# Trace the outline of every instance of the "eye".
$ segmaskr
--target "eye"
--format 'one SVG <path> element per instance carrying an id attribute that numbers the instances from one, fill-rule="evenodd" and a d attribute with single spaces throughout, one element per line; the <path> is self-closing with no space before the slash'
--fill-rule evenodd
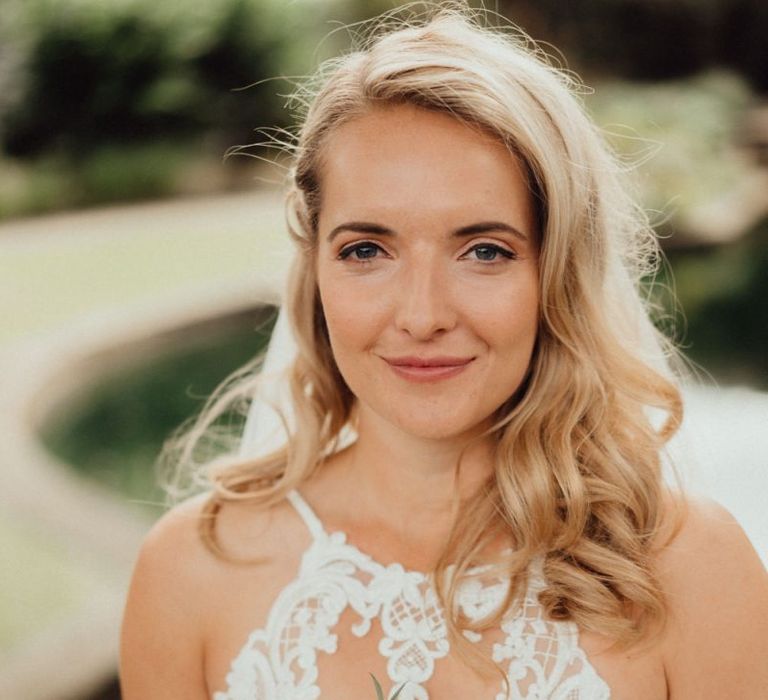
<path id="1" fill-rule="evenodd" d="M 475 260 L 486 263 L 497 262 L 500 256 L 506 259 L 514 259 L 518 256 L 512 251 L 497 245 L 486 243 L 482 243 L 474 246 L 462 257 L 474 254 Z"/>
<path id="2" fill-rule="evenodd" d="M 342 249 L 337 257 L 341 260 L 346 260 L 352 258 L 353 261 L 362 262 L 369 261 L 377 257 L 378 253 L 384 251 L 376 244 L 371 242 L 365 241 L 350 245 Z"/>

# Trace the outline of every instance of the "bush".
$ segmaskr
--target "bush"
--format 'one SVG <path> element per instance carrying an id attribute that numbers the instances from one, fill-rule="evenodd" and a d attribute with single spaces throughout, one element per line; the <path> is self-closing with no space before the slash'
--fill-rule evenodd
<path id="1" fill-rule="evenodd" d="M 677 291 L 687 319 L 687 327 L 682 335 L 683 347 L 691 358 L 722 381 L 743 383 L 768 391 L 768 276 L 765 272 L 768 267 L 768 219 L 765 219 L 737 243 L 718 249 L 696 251 L 670 256 L 675 276 Z"/>
<path id="2" fill-rule="evenodd" d="M 11 156 L 30 156 L 54 149 L 79 158 L 104 142 L 147 139 L 167 131 L 171 125 L 176 130 L 189 128 L 191 119 L 186 115 L 194 106 L 196 98 L 192 86 L 176 92 L 176 99 L 162 111 L 151 98 L 163 80 L 175 71 L 174 58 L 170 53 L 166 32 L 147 18 L 130 12 L 122 7 L 111 15 L 95 9 L 63 4 L 55 12 L 41 14 L 28 58 L 26 86 L 20 101 L 4 118 L 4 147 Z"/>
<path id="3" fill-rule="evenodd" d="M 587 97 L 587 104 L 597 123 L 604 128 L 614 148 L 621 153 L 629 164 L 637 164 L 637 180 L 643 205 L 655 213 L 654 217 L 659 223 L 657 229 L 665 236 L 679 232 L 696 238 L 696 221 L 702 209 L 731 191 L 750 173 L 751 165 L 735 147 L 739 126 L 744 110 L 752 98 L 747 84 L 734 73 L 710 72 L 688 80 L 654 84 L 642 84 L 614 81 L 598 84 L 594 95 Z"/>
<path id="4" fill-rule="evenodd" d="M 128 145 L 103 145 L 82 156 L 76 165 L 61 155 L 48 154 L 31 162 L 7 161 L 0 165 L 0 219 L 36 214 L 71 208 L 111 202 L 127 201 L 176 194 L 182 174 L 191 161 L 192 151 L 185 143 L 158 142 Z"/>
<path id="5" fill-rule="evenodd" d="M 186 149 L 169 143 L 157 143 L 125 147 L 116 145 L 105 146 L 93 152 L 83 163 L 78 173 L 79 199 L 74 204 L 89 204 L 136 199 L 167 195 L 173 192 L 178 173 L 188 157 Z"/>
<path id="6" fill-rule="evenodd" d="M 643 81 L 677 79 L 719 66 L 736 70 L 748 79 L 758 91 L 768 91 L 768 54 L 765 50 L 765 38 L 768 31 L 768 5 L 762 0 L 570 0 L 566 2 L 559 0 L 504 0 L 501 4 L 502 12 L 525 27 L 537 39 L 552 42 L 581 70 L 628 79 Z"/>
<path id="7" fill-rule="evenodd" d="M 220 187 L 236 183 L 229 177 L 244 160 L 231 160 L 224 169 L 220 162 L 228 147 L 254 142 L 254 128 L 290 126 L 291 118 L 281 102 L 292 86 L 278 77 L 308 71 L 322 13 L 308 13 L 297 4 L 273 0 L 222 0 L 218 2 L 155 3 L 148 0 L 10 0 L 0 33 L 0 95 L 0 148 L 6 157 L 0 161 L 0 218 L 106 202 L 169 195 L 184 189 L 183 176 L 188 163 L 202 164 Z"/>
<path id="8" fill-rule="evenodd" d="M 172 7 L 143 2 L 52 1 L 30 0 L 17 23 L 20 32 L 27 32 L 24 78 L 13 102 L 2 106 L 0 117 L 3 148 L 11 156 L 30 157 L 52 150 L 76 161 L 103 145 L 141 143 L 215 131 L 237 136 L 239 142 L 247 141 L 253 128 L 265 125 L 286 125 L 289 120 L 282 109 L 278 83 L 264 83 L 243 92 L 232 91 L 280 75 L 308 53 L 309 43 L 301 41 L 303 28 L 295 5 L 284 6 L 274 0 L 225 0 L 219 3 L 176 4 Z"/>

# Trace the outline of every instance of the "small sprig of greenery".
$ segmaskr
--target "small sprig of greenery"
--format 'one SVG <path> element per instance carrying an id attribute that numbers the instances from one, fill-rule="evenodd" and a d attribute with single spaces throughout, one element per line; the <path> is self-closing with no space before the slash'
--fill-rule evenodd
<path id="1" fill-rule="evenodd" d="M 381 685 L 373 673 L 369 673 L 373 681 L 376 692 L 377 700 L 385 700 L 384 692 Z M 400 686 L 390 700 L 396 700 L 405 687 L 407 682 Z"/>

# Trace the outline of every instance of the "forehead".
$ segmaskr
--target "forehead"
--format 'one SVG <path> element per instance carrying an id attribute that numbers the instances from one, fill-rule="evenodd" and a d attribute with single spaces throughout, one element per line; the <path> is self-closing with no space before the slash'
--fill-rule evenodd
<path id="1" fill-rule="evenodd" d="M 320 176 L 322 199 L 320 217 L 321 228 L 336 218 L 375 216 L 413 220 L 421 217 L 457 219 L 478 216 L 512 217 L 516 225 L 530 229 L 532 225 L 532 206 L 528 183 L 518 160 L 500 140 L 450 115 L 409 105 L 374 106 L 371 111 L 336 128 L 325 141 Z"/>

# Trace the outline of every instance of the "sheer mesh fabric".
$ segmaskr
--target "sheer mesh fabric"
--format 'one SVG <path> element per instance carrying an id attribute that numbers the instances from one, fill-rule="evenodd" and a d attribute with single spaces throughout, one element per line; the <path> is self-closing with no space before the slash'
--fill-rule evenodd
<path id="1" fill-rule="evenodd" d="M 312 534 L 312 542 L 303 555 L 297 576 L 275 599 L 264 626 L 253 631 L 232 664 L 227 679 L 227 691 L 214 693 L 213 700 L 258 700 L 373 699 L 375 695 L 369 673 L 375 674 L 390 696 L 405 683 L 399 700 L 440 700 L 444 698 L 471 698 L 475 700 L 608 700 L 610 689 L 594 670 L 578 643 L 578 631 L 572 623 L 545 620 L 536 595 L 544 584 L 537 571 L 532 571 L 524 601 L 507 615 L 498 629 L 466 636 L 497 663 L 508 681 L 508 691 L 501 677 L 482 680 L 451 654 L 443 612 L 427 576 L 419 572 L 409 571 L 398 564 L 382 565 L 349 543 L 342 532 L 328 533 L 297 491 L 288 496 Z M 508 587 L 502 579 L 483 578 L 481 569 L 476 570 L 480 577 L 469 579 L 461 586 L 457 602 L 466 616 L 476 620 L 500 603 Z"/>

